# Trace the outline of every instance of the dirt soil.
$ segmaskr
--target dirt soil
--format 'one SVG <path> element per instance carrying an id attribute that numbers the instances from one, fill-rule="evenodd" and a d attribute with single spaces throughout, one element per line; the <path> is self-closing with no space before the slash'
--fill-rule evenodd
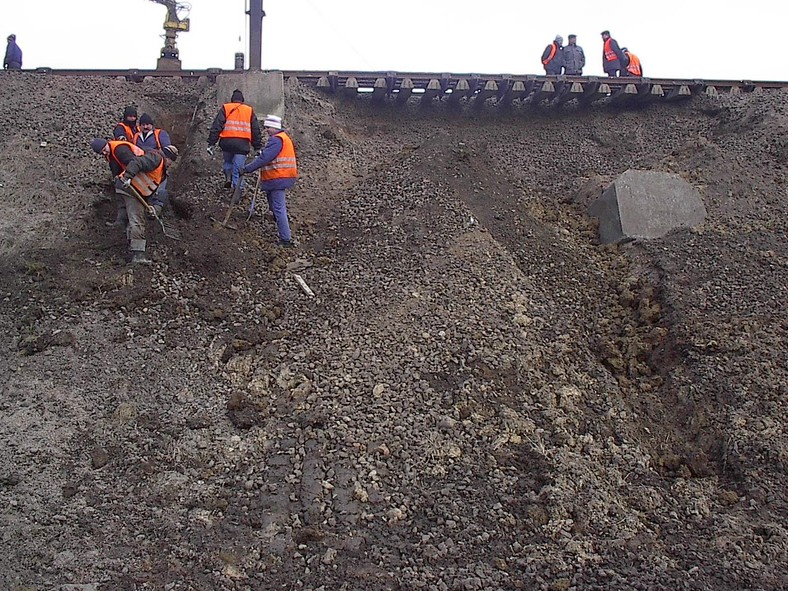
<path id="1" fill-rule="evenodd" d="M 471 107 L 374 105 L 364 99 L 342 102 L 288 82 L 286 123 L 296 142 L 301 179 L 287 197 L 298 250 L 277 248 L 274 224 L 260 216 L 245 222 L 253 182 L 233 219 L 238 231 L 216 227 L 228 206 L 219 161 L 205 153 L 206 133 L 218 106 L 213 85 L 175 80 L 125 81 L 4 72 L 0 77 L 0 494 L 0 589 L 13 591 L 406 590 L 788 590 L 788 437 L 786 430 L 788 297 L 787 184 L 788 93 L 769 92 L 626 108 Z M 170 131 L 182 152 L 171 179 L 175 207 L 167 215 L 186 237 L 178 243 L 149 227 L 151 266 L 129 266 L 123 232 L 105 226 L 115 210 L 106 164 L 91 153 L 87 142 L 110 133 L 125 104 L 136 104 Z M 616 176 L 631 168 L 676 173 L 699 189 L 708 212 L 706 224 L 654 240 L 602 246 L 586 208 Z M 315 291 L 312 299 L 297 286 L 295 272 Z"/>

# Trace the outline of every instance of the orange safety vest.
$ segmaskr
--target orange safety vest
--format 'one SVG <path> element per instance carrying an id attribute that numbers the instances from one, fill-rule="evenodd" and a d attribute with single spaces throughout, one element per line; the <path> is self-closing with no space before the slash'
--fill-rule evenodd
<path id="1" fill-rule="evenodd" d="M 638 57 L 634 54 L 630 52 L 625 53 L 629 59 L 629 63 L 627 67 L 627 71 L 633 76 L 640 77 L 642 76 L 642 72 L 641 63 Z"/>
<path id="2" fill-rule="evenodd" d="M 219 138 L 240 138 L 252 141 L 252 134 L 251 119 L 253 115 L 253 111 L 251 106 L 241 103 L 228 103 L 223 105 L 226 119 L 223 130 L 219 134 Z"/>
<path id="3" fill-rule="evenodd" d="M 151 172 L 140 172 L 133 178 L 131 183 L 140 194 L 146 197 L 154 193 L 164 178 L 164 159 L 162 156 L 162 160 L 159 166 Z M 107 158 L 115 161 L 125 173 L 126 167 L 116 156 L 115 151 L 118 147 L 125 145 L 137 156 L 145 155 L 145 151 L 137 146 L 129 142 L 121 140 L 107 142 L 110 147 L 110 154 Z"/>
<path id="4" fill-rule="evenodd" d="M 139 128 L 137 127 L 134 129 L 125 123 L 120 121 L 116 126 L 120 126 L 124 128 L 124 134 L 128 142 L 129 141 L 133 141 L 135 134 L 138 132 Z"/>
<path id="5" fill-rule="evenodd" d="M 155 138 L 156 144 L 156 149 L 161 150 L 163 146 L 162 145 L 160 139 L 160 134 L 162 130 L 160 129 L 154 129 L 153 132 Z M 136 146 L 137 139 L 142 136 L 142 131 L 139 131 L 134 134 L 133 142 Z"/>
<path id="6" fill-rule="evenodd" d="M 273 136 L 278 137 L 283 141 L 282 149 L 275 159 L 261 168 L 260 179 L 264 181 L 287 178 L 297 178 L 297 169 L 295 149 L 292 140 L 284 131 L 280 131 Z"/>
<path id="7" fill-rule="evenodd" d="M 106 160 L 113 160 L 124 172 L 126 167 L 118 158 L 115 153 L 117 148 L 124 145 L 129 147 L 129 148 L 135 156 L 140 156 L 145 154 L 144 150 L 141 148 L 128 141 L 122 140 L 115 140 L 107 142 L 110 148 L 110 153 Z"/>
<path id="8" fill-rule="evenodd" d="M 165 166 L 164 157 L 162 156 L 160 164 L 152 171 L 141 171 L 131 179 L 131 183 L 138 193 L 144 197 L 152 195 L 158 188 L 165 176 Z"/>
<path id="9" fill-rule="evenodd" d="M 605 41 L 603 50 L 604 54 L 604 59 L 611 62 L 617 60 L 618 58 L 617 54 L 612 50 L 612 38 L 609 38 Z"/>
<path id="10" fill-rule="evenodd" d="M 543 65 L 546 65 L 545 66 L 551 62 L 554 58 L 557 52 L 557 46 L 556 42 L 552 42 L 554 43 L 551 43 L 551 51 L 549 55 L 546 59 L 543 60 Z"/>

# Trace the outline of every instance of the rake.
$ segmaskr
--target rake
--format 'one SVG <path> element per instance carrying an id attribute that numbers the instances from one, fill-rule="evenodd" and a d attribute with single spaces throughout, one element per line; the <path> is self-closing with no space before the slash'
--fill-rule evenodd
<path id="1" fill-rule="evenodd" d="M 182 240 L 182 236 L 179 230 L 171 225 L 160 217 L 153 206 L 148 203 L 137 191 L 133 186 L 129 185 L 125 190 L 129 191 L 143 206 L 146 212 L 158 222 L 165 236 L 174 240 Z"/>

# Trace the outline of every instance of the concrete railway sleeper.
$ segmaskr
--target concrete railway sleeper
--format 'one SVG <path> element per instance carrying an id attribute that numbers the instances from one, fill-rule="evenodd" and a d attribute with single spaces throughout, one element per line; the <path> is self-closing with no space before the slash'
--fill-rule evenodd
<path id="1" fill-rule="evenodd" d="M 702 80 L 580 76 L 566 76 L 487 74 L 310 71 L 273 71 L 267 73 L 281 73 L 283 80 L 292 80 L 331 94 L 350 98 L 364 96 L 376 101 L 406 102 L 413 97 L 423 102 L 442 101 L 450 103 L 462 101 L 480 106 L 487 102 L 499 105 L 517 104 L 550 105 L 558 106 L 576 99 L 581 105 L 602 101 L 617 104 L 629 102 L 638 103 L 659 100 L 670 101 L 683 100 L 702 95 L 713 97 L 726 94 L 737 94 L 788 90 L 788 81 Z M 36 68 L 26 72 L 50 75 L 122 78 L 131 82 L 141 82 L 146 79 L 160 77 L 179 77 L 184 80 L 216 82 L 217 77 L 244 75 L 243 71 L 214 68 L 203 70 L 60 70 L 48 68 Z"/>

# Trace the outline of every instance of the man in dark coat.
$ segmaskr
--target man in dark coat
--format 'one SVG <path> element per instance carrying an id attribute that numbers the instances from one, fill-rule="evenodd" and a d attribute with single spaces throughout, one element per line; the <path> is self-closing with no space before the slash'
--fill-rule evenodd
<path id="1" fill-rule="evenodd" d="M 7 38 L 8 43 L 4 59 L 3 67 L 6 69 L 21 69 L 22 65 L 22 52 L 16 42 L 16 38 L 15 34 L 11 34 Z"/>
<path id="2" fill-rule="evenodd" d="M 563 46 L 562 48 L 563 38 L 559 35 L 557 35 L 554 41 L 545 48 L 541 58 L 545 71 L 546 75 L 560 75 L 564 64 L 563 59 Z"/>
<path id="3" fill-rule="evenodd" d="M 582 48 L 576 44 L 576 35 L 570 34 L 568 37 L 568 45 L 563 48 L 564 73 L 567 75 L 574 75 L 578 76 L 582 75 L 582 70 L 585 64 L 585 56 Z"/>
<path id="4" fill-rule="evenodd" d="M 244 97 L 241 91 L 237 89 L 232 94 L 230 102 L 223 105 L 219 110 L 213 122 L 207 141 L 209 154 L 213 155 L 213 147 L 218 142 L 223 154 L 223 170 L 225 177 L 225 188 L 234 188 L 240 183 L 243 188 L 243 179 L 240 172 L 244 166 L 247 154 L 253 149 L 259 151 L 262 147 L 262 135 L 259 122 L 252 107 L 244 103 Z"/>
<path id="5" fill-rule="evenodd" d="M 619 71 L 627 67 L 627 59 L 621 50 L 616 40 L 612 38 L 609 31 L 605 30 L 601 34 L 603 42 L 603 70 L 611 77 L 615 77 L 619 76 Z"/>

